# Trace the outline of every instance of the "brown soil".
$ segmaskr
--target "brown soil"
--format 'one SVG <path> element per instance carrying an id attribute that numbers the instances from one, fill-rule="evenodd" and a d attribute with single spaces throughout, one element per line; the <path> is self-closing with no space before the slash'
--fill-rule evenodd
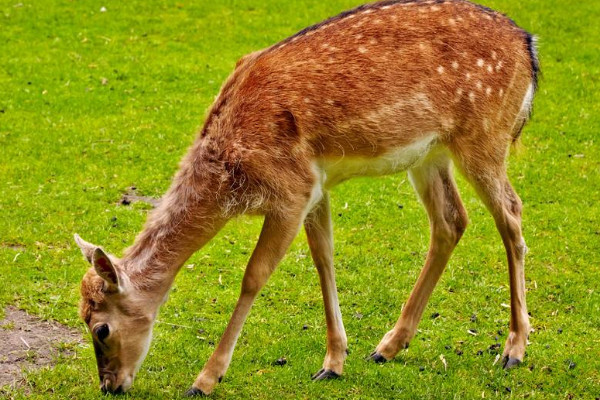
<path id="1" fill-rule="evenodd" d="M 43 321 L 13 307 L 9 307 L 5 310 L 6 318 L 0 321 L 0 387 L 7 385 L 17 386 L 22 382 L 22 371 L 53 365 L 59 356 L 67 356 L 74 353 L 73 346 L 83 341 L 80 333 L 55 322 Z"/>
<path id="2" fill-rule="evenodd" d="M 135 202 L 143 202 L 149 204 L 153 207 L 157 207 L 160 202 L 160 198 L 155 198 L 148 196 L 142 196 L 138 194 L 136 187 L 130 187 L 125 194 L 123 194 L 119 202 L 120 205 L 129 205 Z"/>

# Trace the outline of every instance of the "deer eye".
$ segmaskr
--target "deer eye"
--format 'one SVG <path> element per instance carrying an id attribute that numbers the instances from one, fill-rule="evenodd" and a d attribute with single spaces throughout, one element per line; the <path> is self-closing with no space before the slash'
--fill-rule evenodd
<path id="1" fill-rule="evenodd" d="M 108 337 L 110 333 L 109 328 L 107 324 L 103 324 L 94 330 L 94 332 L 99 341 L 102 342 Z"/>

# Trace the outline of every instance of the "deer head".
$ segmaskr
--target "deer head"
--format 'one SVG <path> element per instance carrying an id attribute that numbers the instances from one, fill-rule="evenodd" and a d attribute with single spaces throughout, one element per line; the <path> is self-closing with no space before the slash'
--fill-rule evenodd
<path id="1" fill-rule="evenodd" d="M 92 267 L 86 273 L 81 284 L 81 292 L 80 315 L 87 325 L 91 333 L 97 362 L 101 390 L 105 392 L 117 393 L 126 391 L 131 387 L 136 374 L 147 353 L 151 339 L 153 323 L 156 316 L 156 308 L 149 305 L 146 296 L 132 285 L 119 259 L 106 253 L 99 247 L 85 241 L 75 234 L 75 241 Z"/>

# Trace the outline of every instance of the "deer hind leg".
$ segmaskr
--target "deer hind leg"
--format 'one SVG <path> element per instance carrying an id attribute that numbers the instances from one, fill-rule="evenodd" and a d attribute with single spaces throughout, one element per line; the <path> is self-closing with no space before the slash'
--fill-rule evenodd
<path id="1" fill-rule="evenodd" d="M 190 389 L 186 392 L 186 396 L 205 395 L 210 394 L 216 385 L 223 377 L 230 363 L 236 342 L 249 312 L 256 297 L 282 258 L 300 229 L 305 216 L 305 203 L 299 207 L 288 208 L 282 213 L 267 215 L 257 244 L 246 269 L 242 283 L 241 293 L 232 316 L 219 344 L 207 362 Z"/>
<path id="2" fill-rule="evenodd" d="M 409 171 L 409 177 L 415 189 L 426 209 L 429 217 L 431 236 L 429 249 L 424 267 L 394 328 L 386 334 L 370 357 L 377 362 L 384 362 L 395 357 L 399 350 L 406 348 L 416 332 L 417 327 L 427 302 L 468 222 L 467 215 L 459 196 L 452 174 L 452 164 L 449 158 L 444 154 L 439 154 L 427 160 L 424 164 Z"/>
<path id="3" fill-rule="evenodd" d="M 503 353 L 503 364 L 506 369 L 519 364 L 523 361 L 527 340 L 531 329 L 526 305 L 525 292 L 524 259 L 527 249 L 522 235 L 521 224 L 522 202 L 509 182 L 504 164 L 497 163 L 497 166 L 483 165 L 485 163 L 471 161 L 464 169 L 468 178 L 493 216 L 498 230 L 502 238 L 507 256 L 509 273 L 511 304 L 510 330 Z"/>
<path id="4" fill-rule="evenodd" d="M 347 340 L 338 300 L 333 263 L 333 236 L 328 194 L 325 193 L 322 199 L 308 215 L 304 224 L 311 253 L 314 263 L 318 271 L 324 303 L 327 326 L 327 351 L 322 369 L 312 376 L 312 380 L 319 380 L 335 378 L 341 376 L 347 351 Z"/>

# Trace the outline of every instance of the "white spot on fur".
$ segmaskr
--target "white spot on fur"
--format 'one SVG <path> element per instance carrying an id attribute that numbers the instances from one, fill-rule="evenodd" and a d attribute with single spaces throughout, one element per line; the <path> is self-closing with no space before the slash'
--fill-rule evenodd
<path id="1" fill-rule="evenodd" d="M 377 40 L 373 38 L 372 37 L 369 41 L 369 44 L 374 45 L 378 44 L 377 43 Z"/>
<path id="2" fill-rule="evenodd" d="M 504 64 L 503 61 L 499 61 L 496 66 L 495 68 L 496 70 L 497 71 L 501 70 Z"/>
<path id="3" fill-rule="evenodd" d="M 466 74 L 465 76 L 467 81 L 468 81 L 470 80 L 472 75 L 470 74 L 472 73 L 466 73 Z"/>
<path id="4" fill-rule="evenodd" d="M 362 40 L 363 35 L 361 34 L 357 34 L 355 37 L 355 38 L 360 40 L 361 38 Z"/>
<path id="5" fill-rule="evenodd" d="M 448 18 L 448 22 L 451 26 L 455 26 L 456 24 L 456 20 L 454 18 L 450 18 L 449 20 Z"/>
<path id="6" fill-rule="evenodd" d="M 346 17 L 348 19 L 352 19 L 356 17 L 356 14 L 351 14 Z"/>
<path id="7" fill-rule="evenodd" d="M 478 59 L 477 62 L 477 66 L 479 67 L 483 67 L 484 63 L 484 60 L 482 59 Z"/>
<path id="8" fill-rule="evenodd" d="M 488 118 L 484 118 L 482 122 L 483 122 L 483 125 L 484 131 L 488 132 L 490 129 L 490 122 Z"/>
<path id="9" fill-rule="evenodd" d="M 328 99 L 326 101 L 327 104 L 332 105 L 335 103 L 334 100 Z"/>
<path id="10" fill-rule="evenodd" d="M 389 5 L 388 5 L 381 7 L 382 10 L 386 10 L 392 7 Z"/>
<path id="11" fill-rule="evenodd" d="M 478 90 L 482 90 L 482 83 L 481 81 L 477 81 L 476 83 L 476 87 Z"/>
<path id="12" fill-rule="evenodd" d="M 496 51 L 492 51 L 491 56 L 493 60 L 496 60 L 497 59 L 497 55 Z"/>
<path id="13" fill-rule="evenodd" d="M 492 65 L 488 65 L 487 69 L 488 73 L 492 73 L 493 71 L 493 69 Z"/>
<path id="14" fill-rule="evenodd" d="M 437 69 L 437 71 L 439 74 L 443 74 L 445 69 L 444 68 L 443 66 L 439 66 Z"/>
<path id="15" fill-rule="evenodd" d="M 500 89 L 499 92 L 499 96 L 502 97 L 504 96 L 504 89 Z"/>
<path id="16" fill-rule="evenodd" d="M 369 14 L 373 12 L 373 10 L 371 9 L 367 9 L 363 11 L 362 14 Z"/>
<path id="17" fill-rule="evenodd" d="M 459 63 L 457 61 L 453 61 L 452 63 L 452 67 L 455 71 L 456 70 L 459 68 Z"/>
<path id="18" fill-rule="evenodd" d="M 441 10 L 441 8 L 439 6 L 435 5 L 433 6 L 431 6 L 431 11 L 435 11 L 434 12 Z"/>
<path id="19" fill-rule="evenodd" d="M 359 48 L 358 46 L 358 51 L 363 54 L 367 52 L 368 51 L 365 47 L 361 46 Z"/>
<path id="20" fill-rule="evenodd" d="M 456 91 L 456 93 L 458 96 L 462 96 L 463 92 L 463 89 L 462 88 L 458 88 Z"/>
<path id="21" fill-rule="evenodd" d="M 474 92 L 470 92 L 469 95 L 469 99 L 473 104 L 475 101 L 476 97 Z"/>
<path id="22" fill-rule="evenodd" d="M 307 104 L 311 102 L 310 98 L 304 98 L 304 103 L 308 103 Z"/>
<path id="23" fill-rule="evenodd" d="M 486 90 L 486 95 L 489 96 L 492 94 L 492 89 L 491 87 L 487 87 Z"/>
<path id="24" fill-rule="evenodd" d="M 451 118 L 443 118 L 442 121 L 442 126 L 444 129 L 444 130 L 448 131 L 454 128 L 454 126 L 455 122 L 453 118 L 449 117 Z"/>
<path id="25" fill-rule="evenodd" d="M 432 108 L 432 104 L 428 97 L 425 93 L 419 93 L 415 94 L 412 100 L 414 103 L 414 105 L 419 107 L 424 110 L 431 110 Z"/>
<path id="26" fill-rule="evenodd" d="M 381 24 L 382 22 L 382 20 L 380 19 L 375 19 L 374 21 L 373 19 L 373 24 Z"/>

